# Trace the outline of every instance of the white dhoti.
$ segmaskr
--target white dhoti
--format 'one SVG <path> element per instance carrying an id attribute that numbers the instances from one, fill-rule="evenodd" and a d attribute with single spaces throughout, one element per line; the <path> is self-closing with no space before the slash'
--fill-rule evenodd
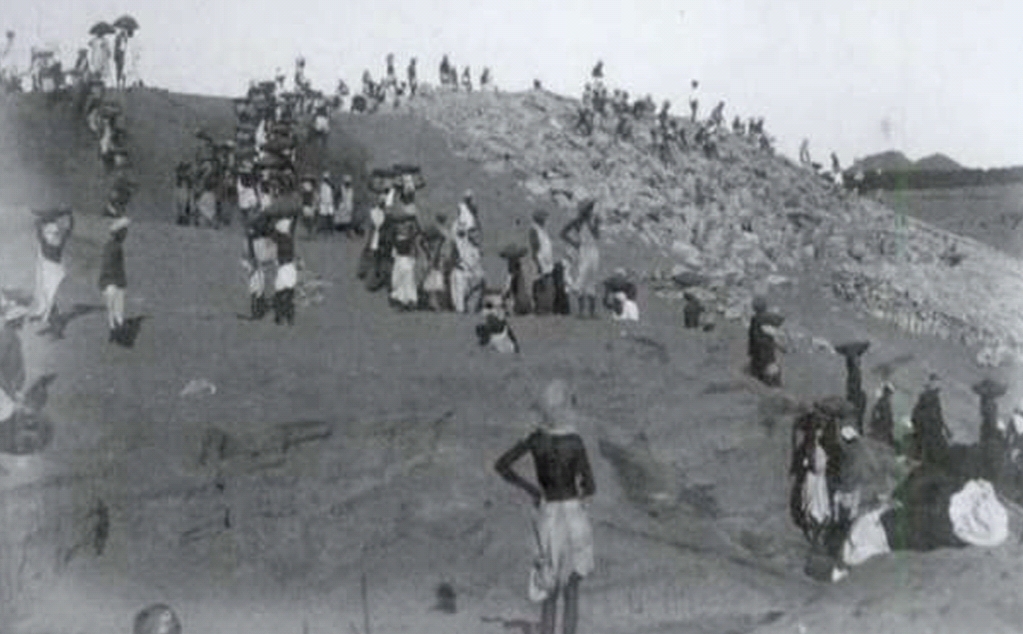
<path id="1" fill-rule="evenodd" d="M 124 322 L 124 307 L 125 289 L 114 285 L 109 285 L 104 288 L 103 293 L 107 308 L 108 320 L 108 326 L 111 330 L 122 326 Z"/>
<path id="2" fill-rule="evenodd" d="M 38 318 L 47 319 L 53 307 L 57 291 L 65 276 L 65 270 L 63 264 L 54 262 L 45 258 L 40 254 L 37 258 L 35 292 L 33 300 L 33 308 L 31 315 Z"/>
<path id="3" fill-rule="evenodd" d="M 262 296 L 264 294 L 265 286 L 265 275 L 262 269 L 257 265 L 249 271 L 248 286 L 250 295 Z"/>
<path id="4" fill-rule="evenodd" d="M 596 296 L 598 283 L 599 269 L 599 251 L 594 247 L 588 247 L 585 245 L 579 252 L 577 272 L 574 281 L 574 286 L 577 292 L 584 295 L 589 295 Z"/>
<path id="5" fill-rule="evenodd" d="M 411 256 L 395 255 L 393 263 L 391 277 L 391 299 L 405 305 L 416 305 L 418 301 L 418 295 L 415 277 L 415 258 Z"/>
<path id="6" fill-rule="evenodd" d="M 891 552 L 886 533 L 879 517 L 888 509 L 882 508 L 860 516 L 853 524 L 848 536 L 843 545 L 842 560 L 845 564 L 851 566 L 858 565 L 874 556 Z"/>
<path id="7" fill-rule="evenodd" d="M 594 570 L 594 553 L 592 531 L 589 519 L 581 501 L 577 499 L 556 502 L 545 502 L 541 505 L 537 525 L 537 535 L 539 542 L 541 569 L 540 576 L 548 590 L 552 590 L 551 584 L 564 585 L 574 573 L 583 578 Z"/>
<path id="8" fill-rule="evenodd" d="M 4 422 L 11 418 L 17 410 L 17 402 L 11 396 L 7 394 L 5 390 L 0 389 L 0 422 Z"/>
<path id="9" fill-rule="evenodd" d="M 423 290 L 427 292 L 444 292 L 445 286 L 442 272 L 438 269 L 434 268 L 428 272 L 423 284 Z"/>
<path id="10" fill-rule="evenodd" d="M 275 291 L 294 289 L 297 284 L 297 267 L 292 261 L 278 266 L 275 278 Z"/>
<path id="11" fill-rule="evenodd" d="M 217 213 L 217 201 L 214 192 L 207 190 L 201 194 L 197 202 L 197 206 L 201 219 L 206 223 L 210 225 L 215 224 Z"/>

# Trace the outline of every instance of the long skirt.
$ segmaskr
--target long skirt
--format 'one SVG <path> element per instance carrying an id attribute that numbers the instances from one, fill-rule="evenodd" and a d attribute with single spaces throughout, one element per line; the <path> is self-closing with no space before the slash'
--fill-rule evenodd
<path id="1" fill-rule="evenodd" d="M 545 502 L 541 505 L 537 526 L 540 553 L 539 557 L 543 564 L 544 573 L 540 576 L 545 579 L 547 584 L 556 584 L 563 585 L 569 580 L 573 573 L 581 577 L 586 576 L 594 570 L 594 551 L 591 524 L 580 500 L 574 499 L 557 502 Z"/>
<path id="2" fill-rule="evenodd" d="M 46 319 L 51 311 L 54 304 L 56 294 L 65 276 L 65 270 L 63 264 L 50 261 L 40 254 L 37 258 L 36 275 L 36 283 L 32 314 L 35 317 Z"/>
<path id="3" fill-rule="evenodd" d="M 396 255 L 391 273 L 391 299 L 405 306 L 414 306 L 418 304 L 418 295 L 415 276 L 415 257 Z"/>

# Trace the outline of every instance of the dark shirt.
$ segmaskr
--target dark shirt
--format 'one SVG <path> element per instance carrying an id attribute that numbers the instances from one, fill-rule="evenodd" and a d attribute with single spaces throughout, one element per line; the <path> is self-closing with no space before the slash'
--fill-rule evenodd
<path id="1" fill-rule="evenodd" d="M 271 233 L 277 248 L 277 260 L 279 265 L 281 265 L 293 262 L 295 258 L 295 222 L 293 221 L 291 225 L 291 231 L 285 234 L 275 230 Z"/>
<path id="2" fill-rule="evenodd" d="M 596 490 L 592 472 L 584 445 L 580 436 L 576 433 L 554 434 L 539 430 L 520 441 L 497 461 L 495 468 L 504 479 L 524 489 L 537 499 L 541 496 L 546 501 L 561 501 L 594 495 Z M 532 454 L 536 470 L 536 476 L 540 489 L 517 474 L 511 466 L 526 453 Z"/>
<path id="3" fill-rule="evenodd" d="M 749 352 L 755 371 L 761 372 L 769 365 L 775 362 L 775 342 L 773 336 L 763 330 L 763 326 L 779 326 L 782 321 L 780 316 L 769 313 L 754 314 L 750 321 L 749 334 Z"/>
<path id="4" fill-rule="evenodd" d="M 111 285 L 120 288 L 127 288 L 123 248 L 124 234 L 114 234 L 105 245 L 102 256 L 101 267 L 98 287 L 102 290 Z"/>

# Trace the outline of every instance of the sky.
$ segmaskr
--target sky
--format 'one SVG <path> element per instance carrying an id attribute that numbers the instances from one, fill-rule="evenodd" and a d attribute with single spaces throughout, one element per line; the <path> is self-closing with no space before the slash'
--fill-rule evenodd
<path id="1" fill-rule="evenodd" d="M 979 0 L 955 3 L 930 0 L 557 0 L 457 0 L 345 2 L 341 0 L 11 0 L 0 14 L 0 29 L 17 31 L 13 62 L 26 67 L 29 47 L 58 43 L 65 64 L 71 64 L 92 23 L 130 13 L 142 24 L 132 43 L 139 55 L 139 73 L 145 84 L 177 91 L 235 96 L 243 92 L 251 79 L 271 78 L 278 67 L 291 73 L 296 55 L 304 55 L 313 86 L 330 92 L 341 77 L 357 88 L 364 68 L 379 78 L 387 52 L 393 52 L 402 71 L 411 55 L 418 56 L 420 79 L 436 83 L 437 65 L 445 52 L 457 66 L 471 65 L 475 77 L 487 65 L 499 89 L 524 90 L 537 78 L 547 89 L 578 96 L 596 59 L 604 60 L 606 84 L 671 102 L 678 113 L 686 108 L 690 80 L 699 79 L 702 109 L 725 100 L 725 116 L 763 116 L 782 153 L 794 156 L 803 137 L 809 140 L 814 159 L 826 164 L 832 150 L 846 166 L 855 158 L 894 148 L 914 159 L 939 151 L 972 168 L 1023 164 L 1023 117 L 1016 112 L 1023 101 L 1023 41 L 1017 26 L 1023 22 L 1023 3 L 1016 0 Z"/>

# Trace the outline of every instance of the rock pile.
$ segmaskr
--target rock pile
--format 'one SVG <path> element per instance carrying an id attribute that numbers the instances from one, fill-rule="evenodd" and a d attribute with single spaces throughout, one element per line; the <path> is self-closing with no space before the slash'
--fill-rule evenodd
<path id="1" fill-rule="evenodd" d="M 812 172 L 764 149 L 747 137 L 726 132 L 717 137 L 718 155 L 712 159 L 697 150 L 683 153 L 673 162 L 662 162 L 653 143 L 654 115 L 639 119 L 629 140 L 614 134 L 613 125 L 597 126 L 588 137 L 575 132 L 578 102 L 542 91 L 514 94 L 470 94 L 426 93 L 406 106 L 448 133 L 456 153 L 481 164 L 485 171 L 512 173 L 530 194 L 568 209 L 584 195 L 597 198 L 611 240 L 626 234 L 640 239 L 651 251 L 676 263 L 672 271 L 646 271 L 647 279 L 663 282 L 689 272 L 706 281 L 696 291 L 705 305 L 735 319 L 748 316 L 750 297 L 810 269 L 832 273 L 832 291 L 913 333 L 933 334 L 1004 353 L 985 353 L 985 359 L 1023 353 L 1023 280 L 1015 260 L 980 244 L 901 216 L 873 201 L 841 190 Z M 664 295 L 681 299 L 681 291 L 665 290 Z"/>

